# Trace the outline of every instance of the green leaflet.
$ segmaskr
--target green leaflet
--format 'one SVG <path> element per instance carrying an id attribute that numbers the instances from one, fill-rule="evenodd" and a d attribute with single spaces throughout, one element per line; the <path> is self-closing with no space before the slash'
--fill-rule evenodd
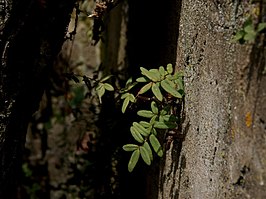
<path id="1" fill-rule="evenodd" d="M 158 69 L 150 69 L 149 72 L 154 78 L 156 81 L 154 82 L 160 81 L 161 80 L 161 76 Z"/>
<path id="2" fill-rule="evenodd" d="M 96 88 L 96 92 L 98 96 L 100 103 L 102 103 L 102 100 L 101 99 L 105 92 L 104 84 L 103 83 L 99 83 Z"/>
<path id="3" fill-rule="evenodd" d="M 102 83 L 107 80 L 111 78 L 113 75 L 109 75 L 100 80 L 101 84 Z"/>
<path id="4" fill-rule="evenodd" d="M 149 72 L 150 73 L 155 77 L 158 82 L 159 80 L 160 82 L 161 76 L 158 69 L 150 69 Z"/>
<path id="5" fill-rule="evenodd" d="M 177 122 L 177 118 L 173 115 L 163 115 L 162 118 L 163 116 L 163 121 L 168 122 Z"/>
<path id="6" fill-rule="evenodd" d="M 151 111 L 147 110 L 141 110 L 137 112 L 138 115 L 142 117 L 148 118 L 152 118 L 154 115 L 155 114 Z"/>
<path id="7" fill-rule="evenodd" d="M 176 89 L 176 85 L 177 86 L 175 82 L 176 79 L 172 76 L 169 76 L 163 81 L 169 84 L 172 88 Z"/>
<path id="8" fill-rule="evenodd" d="M 167 74 L 166 73 L 166 72 L 163 66 L 160 66 L 159 68 L 159 72 L 161 76 L 162 77 Z"/>
<path id="9" fill-rule="evenodd" d="M 121 99 L 125 99 L 130 93 L 125 93 L 121 95 Z"/>
<path id="10" fill-rule="evenodd" d="M 149 71 L 146 69 L 142 67 L 140 67 L 141 73 L 148 78 L 154 82 L 156 82 L 160 80 L 160 76 L 154 72 Z"/>
<path id="11" fill-rule="evenodd" d="M 127 144 L 123 146 L 123 148 L 122 146 L 123 150 L 128 151 L 133 151 L 139 148 L 139 146 L 135 144 Z"/>
<path id="12" fill-rule="evenodd" d="M 173 73 L 173 68 L 172 64 L 167 64 L 167 67 L 166 68 L 168 73 L 171 74 Z"/>
<path id="13" fill-rule="evenodd" d="M 127 107 L 129 103 L 129 99 L 127 96 L 123 102 L 122 109 L 122 113 L 125 113 Z"/>
<path id="14" fill-rule="evenodd" d="M 244 27 L 244 31 L 248 33 L 255 33 L 253 24 L 250 24 Z"/>
<path id="15" fill-rule="evenodd" d="M 174 88 L 170 85 L 166 79 L 162 81 L 161 84 L 162 88 L 167 92 L 171 94 L 173 96 L 177 98 L 182 98 L 182 95 Z"/>
<path id="16" fill-rule="evenodd" d="M 180 78 L 176 79 L 175 81 L 178 86 L 178 90 L 184 90 L 184 87 L 183 80 Z"/>
<path id="17" fill-rule="evenodd" d="M 158 117 L 159 116 L 155 115 L 151 118 L 150 123 L 151 124 L 153 125 L 158 118 Z"/>
<path id="18" fill-rule="evenodd" d="M 160 122 L 156 121 L 154 124 L 154 127 L 160 129 L 172 129 L 176 127 L 177 125 L 173 122 L 169 122 L 163 121 L 165 122 L 158 121 Z"/>
<path id="19" fill-rule="evenodd" d="M 132 78 L 129 78 L 126 83 L 125 88 L 121 89 L 120 93 L 128 92 L 130 90 L 137 84 L 139 83 L 135 82 L 132 82 Z"/>
<path id="20" fill-rule="evenodd" d="M 147 128 L 147 130 L 149 133 L 150 134 L 153 128 L 153 125 L 149 124 L 151 125 Z"/>
<path id="21" fill-rule="evenodd" d="M 166 122 L 170 121 L 171 117 L 171 115 L 162 115 L 163 121 L 167 121 Z"/>
<path id="22" fill-rule="evenodd" d="M 155 135 L 156 136 L 157 136 L 157 132 L 155 128 L 152 128 L 151 131 L 151 133 Z"/>
<path id="23" fill-rule="evenodd" d="M 182 71 L 177 71 L 172 77 L 174 77 L 172 78 L 176 80 L 177 79 L 182 79 L 183 75 L 184 77 L 184 72 Z"/>
<path id="24" fill-rule="evenodd" d="M 131 126 L 130 130 L 133 137 L 137 142 L 142 143 L 144 142 L 144 139 L 141 134 L 135 127 Z"/>
<path id="25" fill-rule="evenodd" d="M 147 165 L 150 165 L 151 163 L 151 161 L 149 153 L 145 147 L 141 146 L 140 147 L 140 153 L 142 158 Z"/>
<path id="26" fill-rule="evenodd" d="M 133 94 L 129 94 L 127 97 L 129 98 L 129 102 L 130 100 L 133 104 L 135 101 L 135 96 Z"/>
<path id="27" fill-rule="evenodd" d="M 151 126 L 151 124 L 145 121 L 141 121 L 139 122 L 143 127 L 147 128 Z"/>
<path id="28" fill-rule="evenodd" d="M 138 93 L 138 95 L 142 94 L 146 92 L 151 88 L 152 84 L 152 82 L 150 82 L 148 83 L 142 87 Z"/>
<path id="29" fill-rule="evenodd" d="M 139 149 L 138 149 L 136 150 L 132 153 L 132 154 L 128 164 L 128 171 L 131 172 L 132 172 L 136 165 L 139 159 L 140 153 Z"/>
<path id="30" fill-rule="evenodd" d="M 133 122 L 133 126 L 130 128 L 134 128 L 132 129 L 136 131 L 139 133 L 144 136 L 148 136 L 150 133 L 147 129 L 143 128 L 145 127 L 140 124 L 136 122 Z"/>
<path id="31" fill-rule="evenodd" d="M 133 80 L 131 76 L 127 81 L 126 84 L 126 86 L 130 86 L 128 85 L 132 84 Z"/>
<path id="32" fill-rule="evenodd" d="M 264 22 L 258 24 L 258 28 L 257 31 L 259 32 L 265 29 L 266 27 L 266 23 Z"/>
<path id="33" fill-rule="evenodd" d="M 164 122 L 164 119 L 162 115 L 160 115 L 159 118 L 159 122 Z"/>
<path id="34" fill-rule="evenodd" d="M 125 98 L 124 99 L 122 107 L 122 113 L 125 113 L 127 107 L 129 103 L 130 102 L 134 103 L 135 101 L 136 100 L 134 95 L 129 93 L 126 93 L 122 95 L 121 98 L 121 99 Z"/>
<path id="35" fill-rule="evenodd" d="M 104 88 L 109 91 L 114 91 L 114 89 L 112 85 L 107 83 L 104 83 Z"/>
<path id="36" fill-rule="evenodd" d="M 168 112 L 169 111 L 168 108 L 165 108 L 160 111 L 160 115 L 166 115 Z"/>
<path id="37" fill-rule="evenodd" d="M 250 32 L 246 34 L 245 34 L 243 39 L 247 41 L 254 41 L 256 37 L 256 32 Z"/>
<path id="38" fill-rule="evenodd" d="M 157 105 L 155 101 L 152 101 L 151 104 L 151 108 L 152 112 L 156 115 L 158 114 L 158 109 Z"/>
<path id="39" fill-rule="evenodd" d="M 143 146 L 147 151 L 149 155 L 151 162 L 153 160 L 153 156 L 152 151 L 148 142 L 144 142 Z"/>
<path id="40" fill-rule="evenodd" d="M 152 87 L 152 91 L 156 98 L 160 101 L 162 101 L 163 97 L 161 92 L 157 83 L 153 83 Z"/>
<path id="41" fill-rule="evenodd" d="M 136 82 L 145 83 L 145 82 L 149 82 L 149 79 L 145 77 L 140 77 L 136 79 Z"/>
<path id="42" fill-rule="evenodd" d="M 156 137 L 156 136 L 152 134 L 149 136 L 149 140 L 155 152 L 156 152 L 159 157 L 162 157 L 163 155 L 163 151 L 160 143 Z"/>

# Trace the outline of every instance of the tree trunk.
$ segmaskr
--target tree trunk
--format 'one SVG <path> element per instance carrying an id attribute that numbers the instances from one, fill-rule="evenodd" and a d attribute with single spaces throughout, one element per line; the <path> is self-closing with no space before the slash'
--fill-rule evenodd
<path id="1" fill-rule="evenodd" d="M 219 1 L 213 0 L 209 1 L 190 0 L 182 2 L 176 66 L 185 70 L 185 97 L 182 116 L 182 133 L 185 138 L 172 141 L 170 150 L 168 150 L 161 166 L 159 195 L 160 199 L 195 198 L 213 199 L 240 198 L 266 198 L 266 174 L 265 170 L 266 166 L 266 103 L 266 90 L 265 63 L 266 50 L 265 45 L 265 38 L 258 37 L 254 44 L 246 44 L 242 45 L 232 42 L 233 33 L 237 31 L 247 9 L 245 2 L 233 1 Z M 265 4 L 261 6 L 261 11 L 265 10 Z"/>
<path id="2" fill-rule="evenodd" d="M 0 172 L 0 199 L 9 199 L 16 198 L 16 187 L 19 180 L 21 165 L 21 160 L 24 147 L 26 133 L 28 124 L 32 114 L 37 110 L 39 101 L 43 93 L 54 59 L 61 48 L 70 18 L 75 2 L 75 0 L 67 1 L 40 1 L 34 0 L 20 1 L 9 1 L 3 0 L 0 6 L 1 10 L 0 41 L 0 52 L 1 56 L 0 73 L 1 80 L 0 87 L 0 155 L 1 159 Z"/>

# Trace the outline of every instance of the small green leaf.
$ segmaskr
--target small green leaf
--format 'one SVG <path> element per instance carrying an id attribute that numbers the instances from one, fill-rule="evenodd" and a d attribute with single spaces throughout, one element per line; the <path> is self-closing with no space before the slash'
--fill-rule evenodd
<path id="1" fill-rule="evenodd" d="M 162 88 L 167 92 L 173 96 L 177 98 L 182 98 L 182 95 L 174 88 L 170 85 L 169 81 L 165 79 L 165 81 L 164 79 L 161 83 Z"/>
<path id="2" fill-rule="evenodd" d="M 183 92 L 184 88 L 184 85 L 183 80 L 179 78 L 180 79 L 175 80 L 175 81 L 178 86 L 178 90 L 182 90 Z"/>
<path id="3" fill-rule="evenodd" d="M 154 114 L 158 114 L 158 109 L 157 105 L 155 101 L 152 101 L 151 104 L 151 109 Z"/>
<path id="4" fill-rule="evenodd" d="M 151 133 L 155 135 L 156 136 L 157 136 L 157 132 L 155 128 L 152 128 L 151 131 Z"/>
<path id="5" fill-rule="evenodd" d="M 238 41 L 244 37 L 245 33 L 245 31 L 241 30 L 239 31 L 234 35 L 233 39 L 234 41 Z"/>
<path id="6" fill-rule="evenodd" d="M 155 128 L 162 129 L 172 129 L 176 128 L 177 124 L 176 126 L 176 123 L 172 122 L 168 122 L 164 121 L 165 122 L 158 121 L 160 122 L 156 121 L 154 125 Z"/>
<path id="7" fill-rule="evenodd" d="M 145 147 L 141 146 L 140 147 L 140 153 L 142 158 L 147 165 L 150 165 L 151 163 L 151 161 L 149 153 Z"/>
<path id="8" fill-rule="evenodd" d="M 152 118 L 154 115 L 155 114 L 151 111 L 147 110 L 141 110 L 137 112 L 137 116 L 138 115 L 142 117 L 148 118 Z"/>
<path id="9" fill-rule="evenodd" d="M 125 99 L 127 97 L 129 97 L 127 96 L 131 93 L 125 93 L 121 95 L 121 99 Z"/>
<path id="10" fill-rule="evenodd" d="M 156 98 L 160 101 L 164 100 L 163 99 L 163 97 L 158 85 L 158 84 L 153 83 L 152 87 L 152 91 Z"/>
<path id="11" fill-rule="evenodd" d="M 142 87 L 138 93 L 138 95 L 142 94 L 146 92 L 151 88 L 152 84 L 152 82 L 150 82 L 148 83 Z"/>
<path id="12" fill-rule="evenodd" d="M 156 74 L 157 73 L 154 73 L 150 71 L 149 71 L 146 69 L 142 67 L 140 67 L 141 73 L 148 78 L 154 82 L 161 80 L 160 79 Z"/>
<path id="13" fill-rule="evenodd" d="M 137 130 L 136 131 L 144 136 L 148 136 L 150 133 L 147 129 L 144 129 L 146 128 L 139 123 L 135 122 L 133 122 L 133 126 L 130 128 L 133 128 L 133 130 Z"/>
<path id="14" fill-rule="evenodd" d="M 160 111 L 160 115 L 164 115 L 168 114 L 169 111 L 168 108 L 165 108 Z"/>
<path id="15" fill-rule="evenodd" d="M 160 115 L 159 118 L 159 122 L 164 122 L 164 119 L 162 115 Z"/>
<path id="16" fill-rule="evenodd" d="M 133 103 L 135 103 L 136 100 L 134 95 L 132 94 L 130 94 L 126 97 L 130 99 L 128 100 L 131 101 Z"/>
<path id="17" fill-rule="evenodd" d="M 159 81 L 161 78 L 161 76 L 158 69 L 150 69 L 149 72 L 155 77 L 156 81 Z"/>
<path id="18" fill-rule="evenodd" d="M 125 85 L 128 86 L 133 82 L 132 77 L 130 77 L 127 81 Z"/>
<path id="19" fill-rule="evenodd" d="M 127 107 L 129 103 L 129 99 L 127 96 L 123 102 L 122 109 L 122 113 L 125 113 Z"/>
<path id="20" fill-rule="evenodd" d="M 147 151 L 149 155 L 151 162 L 153 160 L 153 156 L 152 151 L 148 142 L 144 142 L 143 146 Z"/>
<path id="21" fill-rule="evenodd" d="M 150 123 L 153 125 L 154 124 L 157 119 L 158 121 L 158 115 L 155 115 L 151 118 Z"/>
<path id="22" fill-rule="evenodd" d="M 162 78 L 166 73 L 166 72 L 163 66 L 160 66 L 159 68 L 159 72 Z"/>
<path id="23" fill-rule="evenodd" d="M 151 124 L 145 121 L 141 121 L 139 122 L 143 127 L 147 128 L 151 126 Z"/>
<path id="24" fill-rule="evenodd" d="M 255 32 L 254 29 L 253 24 L 250 24 L 244 27 L 244 31 L 248 33 L 254 33 Z"/>
<path id="25" fill-rule="evenodd" d="M 177 84 L 176 86 L 175 81 L 176 79 L 173 77 L 175 76 L 170 75 L 169 74 L 165 80 L 163 80 L 163 81 L 169 84 L 171 87 L 176 88 Z"/>
<path id="26" fill-rule="evenodd" d="M 159 72 L 159 70 L 157 69 L 151 69 L 148 71 L 156 74 L 160 73 Z M 157 74 L 157 76 L 158 76 L 158 75 Z"/>
<path id="27" fill-rule="evenodd" d="M 121 89 L 120 93 L 128 92 L 130 90 L 138 83 L 136 82 L 132 83 L 131 83 L 127 85 L 126 86 L 125 88 Z"/>
<path id="28" fill-rule="evenodd" d="M 139 146 L 135 144 L 127 144 L 123 146 L 123 148 L 122 146 L 123 150 L 128 151 L 133 151 L 139 148 Z"/>
<path id="29" fill-rule="evenodd" d="M 181 79 L 182 80 L 184 76 L 184 72 L 182 71 L 178 71 L 173 75 L 168 75 L 167 78 L 169 80 L 173 82 L 174 82 L 179 79 Z"/>
<path id="30" fill-rule="evenodd" d="M 177 120 L 177 118 L 173 115 L 164 115 L 162 116 L 164 121 L 169 122 L 176 122 Z"/>
<path id="31" fill-rule="evenodd" d="M 160 143 L 154 134 L 152 134 L 149 136 L 149 140 L 154 150 L 160 158 L 161 157 L 163 156 L 163 151 Z"/>
<path id="32" fill-rule="evenodd" d="M 133 137 L 137 142 L 142 143 L 144 142 L 144 139 L 139 131 L 133 126 L 131 126 L 130 130 Z"/>
<path id="33" fill-rule="evenodd" d="M 114 91 L 114 89 L 112 85 L 107 83 L 104 83 L 104 88 L 109 91 Z"/>
<path id="34" fill-rule="evenodd" d="M 100 103 L 102 103 L 102 100 L 101 99 L 105 92 L 105 89 L 103 84 L 101 83 L 99 83 L 96 88 L 96 92 L 98 96 Z"/>
<path id="35" fill-rule="evenodd" d="M 184 77 L 184 71 L 180 70 L 178 71 L 173 75 L 174 79 L 178 79 Z"/>
<path id="36" fill-rule="evenodd" d="M 136 81 L 142 83 L 149 82 L 149 79 L 144 77 L 140 77 L 136 79 Z"/>
<path id="37" fill-rule="evenodd" d="M 131 172 L 132 172 L 136 165 L 139 159 L 140 153 L 139 149 L 138 149 L 136 150 L 132 153 L 132 154 L 128 164 L 128 171 Z"/>
<path id="38" fill-rule="evenodd" d="M 259 23 L 258 26 L 257 32 L 258 31 L 259 32 L 265 29 L 266 27 L 266 23 L 264 21 L 263 23 Z"/>
<path id="39" fill-rule="evenodd" d="M 107 80 L 111 78 L 113 75 L 109 75 L 100 80 L 101 84 L 102 83 Z"/>
<path id="40" fill-rule="evenodd" d="M 167 67 L 166 68 L 168 73 L 171 74 L 173 73 L 173 68 L 172 64 L 167 64 Z"/>
<path id="41" fill-rule="evenodd" d="M 256 37 L 256 33 L 247 33 L 246 35 L 245 33 L 244 40 L 247 41 L 254 41 Z"/>
<path id="42" fill-rule="evenodd" d="M 98 83 L 95 88 L 96 91 L 101 89 L 102 86 L 103 88 L 103 83 Z"/>

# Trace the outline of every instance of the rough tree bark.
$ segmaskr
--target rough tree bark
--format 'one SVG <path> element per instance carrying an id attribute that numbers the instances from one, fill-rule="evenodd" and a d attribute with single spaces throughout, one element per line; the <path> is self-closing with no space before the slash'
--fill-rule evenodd
<path id="1" fill-rule="evenodd" d="M 246 7 L 244 2 L 227 0 L 223 1 L 212 0 L 208 1 L 194 0 L 182 1 L 176 65 L 185 70 L 185 94 L 183 117 L 182 132 L 185 136 L 183 140 L 179 139 L 172 142 L 171 147 L 167 152 L 161 167 L 159 195 L 160 199 L 195 198 L 213 199 L 240 198 L 266 198 L 266 141 L 266 103 L 266 89 L 265 62 L 266 55 L 265 38 L 258 38 L 254 44 L 237 44 L 231 41 L 233 33 L 239 28 L 239 22 L 243 20 Z M 261 3 L 263 14 L 265 16 L 265 4 Z"/>
<path id="2" fill-rule="evenodd" d="M 76 1 L 74 0 L 66 1 L 62 0 L 58 1 L 41 1 L 33 0 L 20 1 L 2 0 L 0 3 L 0 51 L 1 58 L 0 71 L 0 154 L 1 161 L 0 168 L 0 199 L 9 199 L 16 198 L 16 186 L 19 180 L 21 165 L 21 160 L 24 147 L 25 137 L 28 123 L 33 113 L 37 110 L 39 101 L 43 93 L 53 61 L 60 49 L 63 42 L 72 11 Z"/>

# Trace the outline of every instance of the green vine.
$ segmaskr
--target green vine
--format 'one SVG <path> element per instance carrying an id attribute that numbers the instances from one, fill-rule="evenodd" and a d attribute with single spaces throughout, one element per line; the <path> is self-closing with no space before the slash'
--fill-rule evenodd
<path id="1" fill-rule="evenodd" d="M 154 153 L 161 157 L 163 156 L 163 150 L 158 138 L 157 135 L 160 131 L 170 130 L 174 131 L 177 127 L 178 116 L 174 109 L 177 103 L 179 103 L 184 94 L 183 80 L 183 76 L 181 72 L 177 72 L 173 74 L 173 69 L 172 64 L 168 64 L 166 69 L 162 66 L 157 69 L 152 69 L 148 70 L 142 67 L 140 68 L 142 76 L 133 81 L 130 79 L 127 81 L 126 86 L 121 92 L 121 99 L 123 99 L 122 112 L 125 112 L 130 102 L 135 103 L 139 100 L 147 100 L 151 101 L 149 110 L 138 110 L 137 115 L 145 119 L 138 122 L 133 122 L 130 128 L 130 132 L 137 144 L 133 143 L 127 144 L 123 146 L 124 151 L 132 152 L 128 165 L 129 172 L 132 172 L 138 161 L 140 156 L 147 165 L 151 165 Z M 135 95 L 131 92 L 132 88 L 139 84 L 142 84 L 142 86 Z M 147 93 L 147 97 L 143 95 Z"/>

